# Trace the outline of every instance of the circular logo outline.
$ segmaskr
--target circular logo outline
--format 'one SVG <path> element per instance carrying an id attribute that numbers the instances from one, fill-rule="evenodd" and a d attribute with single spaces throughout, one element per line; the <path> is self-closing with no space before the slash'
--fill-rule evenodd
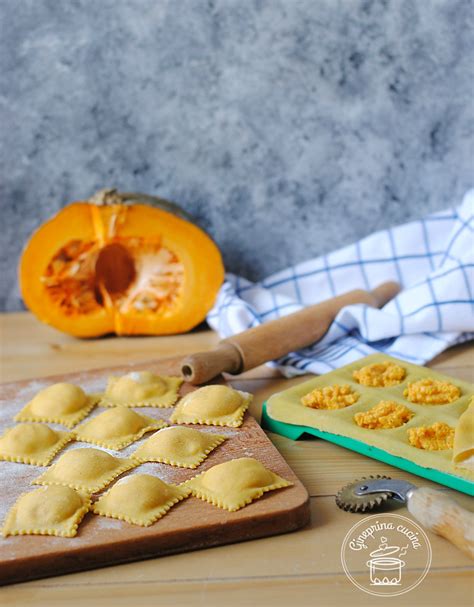
<path id="1" fill-rule="evenodd" d="M 416 588 L 426 577 L 430 569 L 432 562 L 432 549 L 430 541 L 425 531 L 414 521 L 404 516 L 388 513 L 379 513 L 364 518 L 353 525 L 346 534 L 342 543 L 340 553 L 341 563 L 345 573 L 351 583 L 361 590 L 368 594 L 375 596 L 390 597 L 402 595 Z M 400 519 L 411 524 L 419 531 L 420 531 L 426 542 L 428 551 L 428 560 L 424 570 L 418 580 L 407 588 L 398 592 L 387 594 L 369 590 L 360 584 L 351 574 L 345 561 L 344 552 L 350 537 L 353 533 L 354 529 L 358 527 L 362 522 L 366 522 L 375 519 L 379 519 L 385 517 Z"/>

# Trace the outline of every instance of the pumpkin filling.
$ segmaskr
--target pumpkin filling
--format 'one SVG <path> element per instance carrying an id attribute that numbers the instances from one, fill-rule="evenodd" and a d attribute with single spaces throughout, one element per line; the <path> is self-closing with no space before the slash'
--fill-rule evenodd
<path id="1" fill-rule="evenodd" d="M 408 422 L 414 415 L 408 408 L 401 404 L 391 401 L 380 401 L 379 403 L 367 411 L 359 412 L 354 415 L 354 420 L 357 425 L 363 428 L 370 429 L 391 429 L 399 427 Z"/>
<path id="2" fill-rule="evenodd" d="M 41 279 L 51 300 L 68 316 L 89 314 L 103 307 L 114 309 L 121 314 L 149 312 L 163 314 L 173 309 L 179 300 L 184 282 L 184 267 L 176 255 L 161 244 L 161 238 L 122 237 L 116 238 L 103 247 L 98 241 L 71 240 L 54 254 Z"/>
<path id="3" fill-rule="evenodd" d="M 453 447 L 455 432 L 454 428 L 442 422 L 436 422 L 430 426 L 413 427 L 407 431 L 409 443 L 416 448 L 433 451 L 440 450 L 452 449 Z"/>
<path id="4" fill-rule="evenodd" d="M 316 388 L 301 398 L 301 402 L 304 406 L 316 409 L 342 409 L 355 403 L 359 398 L 359 394 L 355 392 L 349 385 L 338 385 L 336 384 L 331 386 L 325 386 L 321 388 Z"/>

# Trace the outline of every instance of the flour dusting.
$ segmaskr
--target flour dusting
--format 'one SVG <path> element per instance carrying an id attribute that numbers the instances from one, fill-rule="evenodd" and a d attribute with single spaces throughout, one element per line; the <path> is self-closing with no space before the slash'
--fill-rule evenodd
<path id="1" fill-rule="evenodd" d="M 59 551 L 102 542 L 106 545 L 108 541 L 120 541 L 125 529 L 129 530 L 129 525 L 122 521 L 88 513 L 84 519 L 75 538 L 45 537 L 38 538 L 38 551 L 52 550 Z M 0 525 L 7 513 L 21 494 L 38 489 L 31 482 L 47 469 L 43 467 L 2 461 L 0 465 Z M 166 483 L 179 484 L 189 479 L 222 461 L 222 446 L 216 449 L 201 465 L 198 470 L 174 467 L 166 464 L 154 463 L 145 463 L 121 475 L 118 480 L 129 477 L 134 474 L 147 474 L 155 476 Z M 10 387 L 0 388 L 0 434 L 15 424 L 14 417 L 39 391 L 55 382 L 46 379 L 32 381 L 14 393 Z M 205 433 L 224 435 L 228 440 L 222 445 L 226 447 L 224 460 L 237 454 L 253 455 L 247 447 L 249 437 L 244 429 L 193 425 Z M 66 451 L 82 448 L 100 449 L 118 458 L 128 458 L 153 434 L 148 432 L 145 436 L 120 451 L 104 448 L 78 441 L 69 442 L 55 457 L 50 465 L 54 465 Z M 91 378 L 89 374 L 76 373 L 71 381 L 76 385 L 80 385 L 87 394 L 98 394 L 104 391 L 108 376 L 98 373 Z M 21 535 L 7 538 L 0 538 L 0 548 L 8 549 L 8 559 L 24 556 L 24 539 Z M 169 419 L 175 408 L 140 407 L 138 413 L 159 420 L 163 420 L 170 424 Z M 82 422 L 90 420 L 106 410 L 103 406 L 96 406 Z M 144 533 L 153 533 L 153 528 L 137 528 L 137 538 Z M 60 424 L 48 423 L 50 427 L 57 430 L 70 430 Z M 112 484 L 92 496 L 93 501 L 111 488 Z M 28 547 L 30 554 L 34 553 L 35 540 Z"/>

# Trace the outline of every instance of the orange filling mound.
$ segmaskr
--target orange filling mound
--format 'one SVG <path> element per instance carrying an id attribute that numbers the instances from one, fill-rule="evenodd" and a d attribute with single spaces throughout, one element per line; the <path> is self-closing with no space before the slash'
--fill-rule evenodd
<path id="1" fill-rule="evenodd" d="M 375 387 L 384 387 L 396 385 L 402 382 L 406 376 L 406 372 L 404 368 L 392 362 L 385 362 L 383 363 L 377 363 L 365 366 L 353 372 L 353 378 L 359 383 L 366 386 Z"/>
<path id="2" fill-rule="evenodd" d="M 460 397 L 461 393 L 460 389 L 449 382 L 428 378 L 408 384 L 408 388 L 405 389 L 403 394 L 408 400 L 414 403 L 425 404 L 445 404 L 453 402 Z"/>
<path id="3" fill-rule="evenodd" d="M 432 425 L 407 429 L 408 440 L 411 445 L 417 448 L 433 451 L 438 450 L 453 449 L 455 429 L 446 424 L 441 422 L 437 422 Z"/>
<path id="4" fill-rule="evenodd" d="M 327 386 L 321 388 L 317 388 L 302 397 L 301 400 L 302 404 L 308 407 L 319 409 L 342 409 L 355 403 L 359 399 L 359 394 L 355 393 L 349 385 L 337 385 Z"/>
<path id="5" fill-rule="evenodd" d="M 381 401 L 369 410 L 364 412 L 359 412 L 354 415 L 354 421 L 358 426 L 369 429 L 389 429 L 399 427 L 408 422 L 414 415 L 408 408 L 401 404 L 391 401 Z"/>

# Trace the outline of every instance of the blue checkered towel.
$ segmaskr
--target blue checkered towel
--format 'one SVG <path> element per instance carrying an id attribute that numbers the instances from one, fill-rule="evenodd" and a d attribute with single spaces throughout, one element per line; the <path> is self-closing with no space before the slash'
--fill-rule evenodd
<path id="1" fill-rule="evenodd" d="M 313 346 L 290 354 L 273 363 L 287 376 L 310 372 L 319 374 L 347 364 L 369 354 L 381 352 L 422 365 L 448 347 L 474 338 L 473 268 L 474 264 L 474 189 L 466 194 L 458 208 L 435 213 L 421 220 L 378 232 L 354 244 L 287 269 L 255 283 L 231 274 L 227 275 L 214 307 L 208 315 L 208 322 L 223 338 L 356 288 L 372 289 L 386 280 L 396 280 L 404 287 L 399 295 L 379 310 L 363 304 L 347 306 L 340 311 L 325 337 Z"/>

